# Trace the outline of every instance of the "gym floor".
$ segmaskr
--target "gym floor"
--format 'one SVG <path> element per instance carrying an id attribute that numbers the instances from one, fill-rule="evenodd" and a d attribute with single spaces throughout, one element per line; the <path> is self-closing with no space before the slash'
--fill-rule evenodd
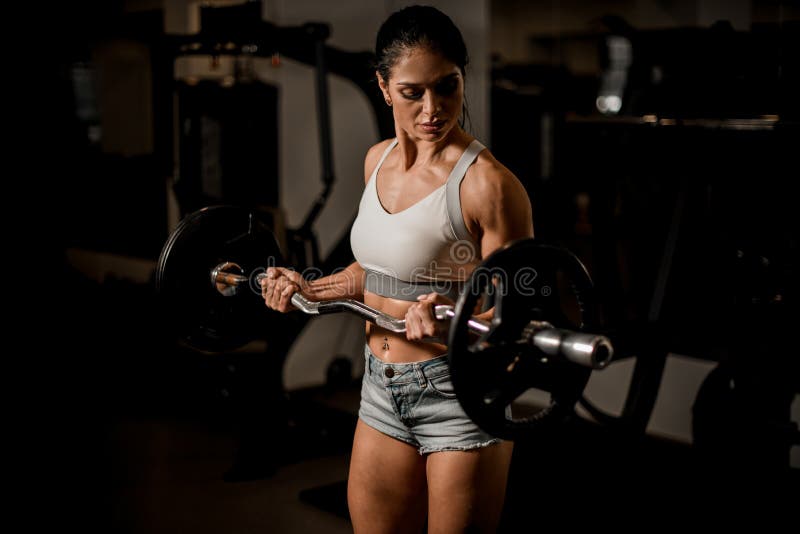
<path id="1" fill-rule="evenodd" d="M 113 438 L 116 448 L 114 463 L 115 485 L 111 519 L 114 532 L 149 533 L 191 532 L 195 533 L 296 532 L 318 532 L 341 533 L 353 531 L 347 518 L 302 501 L 299 497 L 304 490 L 329 486 L 342 488 L 347 475 L 348 455 L 340 452 L 279 466 L 272 475 L 264 475 L 250 481 L 226 482 L 223 477 L 231 468 L 237 445 L 233 435 L 219 428 L 211 428 L 201 423 L 151 420 L 128 420 L 115 426 Z"/>
<path id="2" fill-rule="evenodd" d="M 96 484 L 88 493 L 93 496 L 90 507 L 72 511 L 89 515 L 80 523 L 97 526 L 97 532 L 147 533 L 152 534 L 182 532 L 203 533 L 296 532 L 337 533 L 352 532 L 344 501 L 348 454 L 333 447 L 278 465 L 273 473 L 253 472 L 254 479 L 226 483 L 224 479 L 236 454 L 237 438 L 223 424 L 161 418 L 124 418 L 108 426 L 107 453 L 100 456 Z M 628 447 L 629 456 L 611 453 L 610 447 L 586 442 L 561 449 L 561 456 L 553 454 L 555 447 L 536 458 L 516 456 L 502 532 L 530 532 L 534 521 L 557 521 L 564 527 L 604 526 L 622 528 L 643 524 L 673 524 L 707 522 L 721 525 L 738 517 L 744 511 L 765 526 L 782 521 L 780 513 L 790 513 L 788 501 L 759 501 L 759 487 L 735 484 L 736 492 L 722 483 L 735 481 L 734 477 L 712 481 L 693 476 L 683 463 L 689 457 L 665 444 Z M 567 456 L 584 454 L 570 462 Z M 325 442 L 324 431 L 316 444 Z M 345 395 L 345 402 L 352 400 L 352 395 Z M 747 503 L 747 509 L 736 506 Z"/>
<path id="3" fill-rule="evenodd" d="M 359 391 L 354 387 L 331 394 L 318 391 L 290 401 L 296 411 L 294 421 L 277 439 L 284 440 L 277 465 L 251 464 L 240 481 L 227 481 L 241 445 L 241 435 L 221 419 L 130 415 L 121 417 L 104 427 L 104 439 L 95 451 L 83 451 L 95 470 L 80 469 L 90 500 L 81 499 L 71 514 L 86 514 L 81 523 L 99 532 L 156 533 L 353 532 L 347 517 L 345 498 L 350 422 L 354 420 Z M 684 446 L 658 441 L 624 439 L 590 425 L 576 423 L 538 444 L 520 444 L 516 449 L 501 532 L 531 532 L 535 523 L 557 524 L 562 528 L 640 528 L 647 525 L 730 525 L 744 517 L 756 520 L 767 529 L 786 521 L 797 501 L 798 477 L 778 480 L 763 476 L 743 477 L 741 472 L 716 471 L 702 467 Z M 320 418 L 306 419 L 312 410 L 319 410 Z M 332 423 L 332 413 L 339 413 L 339 419 Z"/>

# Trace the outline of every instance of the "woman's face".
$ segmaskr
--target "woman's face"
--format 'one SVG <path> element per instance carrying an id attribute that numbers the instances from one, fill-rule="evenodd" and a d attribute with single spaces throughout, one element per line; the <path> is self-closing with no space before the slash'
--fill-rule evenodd
<path id="1" fill-rule="evenodd" d="M 417 47 L 410 50 L 397 61 L 391 70 L 389 80 L 383 80 L 378 73 L 379 84 L 386 100 L 391 101 L 396 125 L 413 138 L 429 141 L 437 141 L 444 138 L 457 125 L 462 109 L 464 85 L 461 71 L 458 66 L 437 52 L 431 50 L 427 47 Z"/>

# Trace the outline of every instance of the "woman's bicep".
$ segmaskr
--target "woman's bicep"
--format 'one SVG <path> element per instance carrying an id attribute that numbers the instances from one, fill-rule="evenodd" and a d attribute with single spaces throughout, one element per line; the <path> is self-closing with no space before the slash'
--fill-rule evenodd
<path id="1" fill-rule="evenodd" d="M 490 194 L 486 196 L 486 202 L 479 211 L 480 215 L 479 222 L 481 230 L 480 244 L 482 257 L 486 257 L 498 248 L 513 240 L 524 238 L 533 237 L 532 210 L 530 201 L 526 190 L 516 177 L 510 173 L 505 173 L 492 181 Z"/>

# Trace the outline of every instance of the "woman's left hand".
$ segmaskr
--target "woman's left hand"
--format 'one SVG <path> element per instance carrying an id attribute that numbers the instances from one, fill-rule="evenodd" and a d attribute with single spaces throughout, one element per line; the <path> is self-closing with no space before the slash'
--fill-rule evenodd
<path id="1" fill-rule="evenodd" d="M 440 339 L 442 343 L 446 343 L 448 335 L 450 320 L 440 321 L 435 318 L 433 310 L 434 306 L 439 305 L 454 305 L 454 301 L 435 292 L 419 296 L 418 301 L 410 306 L 405 314 L 406 334 L 407 339 L 413 341 L 419 341 L 427 337 L 434 337 Z"/>

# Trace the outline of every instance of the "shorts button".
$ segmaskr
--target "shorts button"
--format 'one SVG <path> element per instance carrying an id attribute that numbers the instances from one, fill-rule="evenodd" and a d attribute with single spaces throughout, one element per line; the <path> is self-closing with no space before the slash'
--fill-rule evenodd
<path id="1" fill-rule="evenodd" d="M 389 367 L 385 369 L 385 376 L 389 378 L 392 378 L 394 375 L 395 374 L 393 369 Z"/>

